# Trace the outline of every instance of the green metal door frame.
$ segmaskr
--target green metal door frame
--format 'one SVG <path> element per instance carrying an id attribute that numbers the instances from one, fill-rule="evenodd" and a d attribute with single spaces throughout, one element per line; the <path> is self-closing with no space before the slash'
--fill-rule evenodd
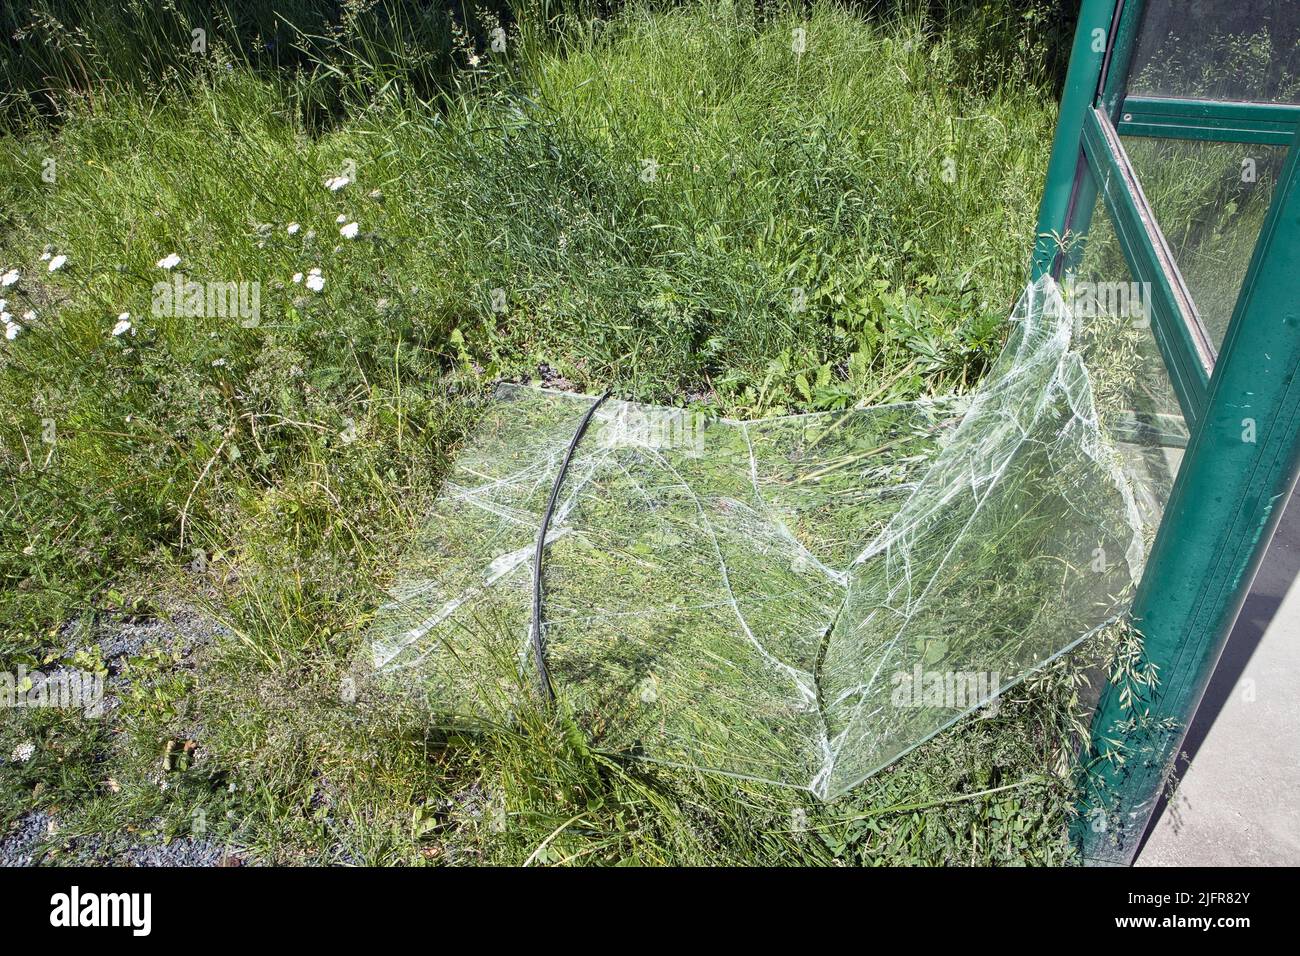
<path id="1" fill-rule="evenodd" d="M 1116 0 L 1083 0 L 1073 45 L 1042 197 L 1040 203 L 1032 268 L 1033 280 L 1047 273 L 1059 274 L 1060 252 L 1065 244 L 1073 208 L 1091 208 L 1091 202 L 1080 202 L 1077 193 L 1084 178 L 1082 164 L 1082 135 L 1085 116 L 1096 99 L 1108 48 L 1106 41 L 1111 32 L 1116 10 Z"/>
<path id="2" fill-rule="evenodd" d="M 1085 117 L 1083 142 L 1093 194 L 1098 184 L 1131 273 L 1148 285 L 1151 309 L 1152 329 L 1189 429 L 1203 417 L 1214 358 L 1213 346 L 1198 317 L 1173 256 L 1158 228 L 1153 233 L 1150 226 L 1156 218 L 1129 163 L 1118 135 L 1103 112 L 1091 108 Z M 1072 224 L 1074 233 L 1080 232 L 1078 224 Z"/>
<path id="3" fill-rule="evenodd" d="M 1132 607 L 1132 620 L 1143 636 L 1145 659 L 1159 674 L 1155 688 L 1105 688 L 1094 717 L 1075 834 L 1087 863 L 1130 864 L 1165 787 L 1186 733 L 1300 470 L 1300 301 L 1293 279 L 1300 271 L 1300 107 L 1130 96 L 1126 84 L 1145 4 L 1140 0 L 1083 0 L 1040 210 L 1032 268 L 1034 276 L 1061 273 L 1071 237 L 1085 234 L 1099 188 L 1133 276 L 1151 288 L 1153 329 L 1191 435 Z M 1120 135 L 1288 145 L 1289 153 L 1222 346 L 1215 357 L 1172 257 L 1124 153 Z"/>
<path id="4" fill-rule="evenodd" d="M 1128 96 L 1123 99 L 1119 114 L 1118 131 L 1123 135 L 1281 146 L 1289 145 L 1300 123 L 1300 106 L 1203 101 L 1168 98 Z"/>

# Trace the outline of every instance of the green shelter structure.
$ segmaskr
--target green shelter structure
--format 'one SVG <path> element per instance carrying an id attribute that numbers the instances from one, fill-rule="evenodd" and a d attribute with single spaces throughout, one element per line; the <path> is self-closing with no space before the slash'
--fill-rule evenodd
<path id="1" fill-rule="evenodd" d="M 1137 283 L 1147 297 L 1151 356 L 1142 371 L 1151 401 L 1145 427 L 1186 433 L 1186 446 L 1167 456 L 1176 474 L 1130 611 L 1159 680 L 1131 706 L 1118 682 L 1106 689 L 1094 718 L 1088 784 L 1077 833 L 1089 863 L 1131 863 L 1300 469 L 1300 175 L 1300 4 L 1230 0 L 1083 0 L 1040 211 L 1033 273 L 1103 283 Z"/>

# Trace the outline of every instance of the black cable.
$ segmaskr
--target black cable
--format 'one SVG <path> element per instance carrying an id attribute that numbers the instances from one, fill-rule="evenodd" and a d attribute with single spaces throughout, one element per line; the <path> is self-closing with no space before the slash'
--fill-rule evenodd
<path id="1" fill-rule="evenodd" d="M 542 560 L 550 520 L 557 503 L 560 489 L 574 452 L 596 411 L 609 396 L 611 392 L 607 391 L 592 404 L 582 418 L 572 438 L 554 481 L 547 506 L 542 518 L 537 538 L 534 557 L 531 635 L 539 684 L 545 699 L 550 703 L 555 697 L 545 660 L 544 645 L 541 630 L 541 582 Z"/>

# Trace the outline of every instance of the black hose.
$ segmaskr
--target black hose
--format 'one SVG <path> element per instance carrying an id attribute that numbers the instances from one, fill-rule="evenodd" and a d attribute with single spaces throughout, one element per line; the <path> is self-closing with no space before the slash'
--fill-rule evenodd
<path id="1" fill-rule="evenodd" d="M 536 543 L 534 558 L 531 636 L 539 685 L 546 702 L 553 702 L 555 695 L 545 660 L 545 650 L 541 630 L 541 605 L 542 589 L 541 585 L 542 559 L 550 520 L 557 503 L 560 489 L 574 452 L 594 414 L 611 393 L 607 391 L 592 404 L 582 418 L 571 440 L 553 484 L 548 503 L 542 518 Z"/>

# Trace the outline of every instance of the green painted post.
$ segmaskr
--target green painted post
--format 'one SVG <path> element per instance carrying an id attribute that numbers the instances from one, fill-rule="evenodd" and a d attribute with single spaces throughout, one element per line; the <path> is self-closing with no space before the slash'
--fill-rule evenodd
<path id="1" fill-rule="evenodd" d="M 1031 275 L 1036 279 L 1052 270 L 1065 235 L 1081 157 L 1081 140 L 1084 117 L 1097 95 L 1106 48 L 1117 0 L 1083 0 L 1058 116 L 1058 122 L 1039 211 Z"/>
<path id="2" fill-rule="evenodd" d="M 1130 68 L 1138 43 L 1146 0 L 1122 0 L 1118 21 L 1112 33 L 1110 54 L 1102 84 L 1098 107 L 1107 113 L 1114 124 L 1120 121 L 1120 108 L 1127 92 Z"/>
<path id="3" fill-rule="evenodd" d="M 1261 235 L 1210 384 L 1205 418 L 1189 444 L 1134 603 L 1133 618 L 1144 637 L 1145 658 L 1158 668 L 1159 686 L 1139 693 L 1134 711 L 1122 707 L 1116 685 L 1107 687 L 1094 717 L 1088 790 L 1076 830 L 1087 863 L 1127 864 L 1132 861 L 1245 596 L 1300 469 L 1300 301 L 1293 278 L 1300 273 L 1300 137 L 1293 138 L 1276 199 Z M 1119 760 L 1105 756 L 1119 743 Z"/>

